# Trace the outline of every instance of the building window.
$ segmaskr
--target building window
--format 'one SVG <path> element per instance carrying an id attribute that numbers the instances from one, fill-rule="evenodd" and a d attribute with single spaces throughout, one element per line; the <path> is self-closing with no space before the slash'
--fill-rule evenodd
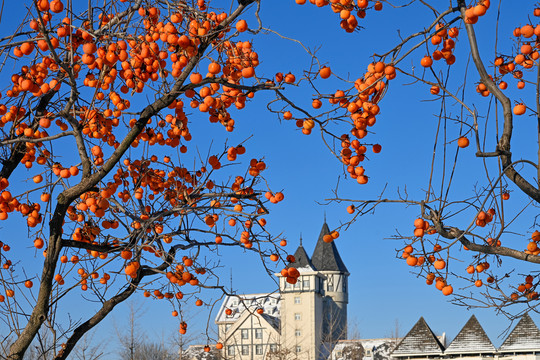
<path id="1" fill-rule="evenodd" d="M 303 288 L 305 289 L 309 289 L 310 287 L 310 282 L 308 278 L 307 280 L 303 280 Z"/>
<path id="2" fill-rule="evenodd" d="M 242 355 L 249 355 L 249 345 L 242 345 L 241 352 Z"/>
<path id="3" fill-rule="evenodd" d="M 276 352 L 278 351 L 277 344 L 270 344 L 270 352 Z"/>
<path id="4" fill-rule="evenodd" d="M 262 339 L 263 335 L 262 337 L 262 329 L 260 328 L 256 329 L 255 330 L 255 338 L 258 339 Z"/>
<path id="5" fill-rule="evenodd" d="M 334 291 L 334 287 L 333 284 L 328 284 L 327 289 L 327 291 L 332 292 Z"/>
<path id="6" fill-rule="evenodd" d="M 298 297 L 294 297 L 294 304 L 301 304 L 301 297 L 297 296 Z"/>
<path id="7" fill-rule="evenodd" d="M 295 313 L 294 315 L 294 319 L 297 320 L 301 320 L 301 314 L 299 313 Z"/>
<path id="8" fill-rule="evenodd" d="M 301 284 L 300 283 L 298 280 L 293 286 L 295 289 L 299 289 Z"/>
<path id="9" fill-rule="evenodd" d="M 367 349 L 366 352 L 366 356 L 371 356 L 372 354 L 371 350 L 369 349 Z"/>
<path id="10" fill-rule="evenodd" d="M 297 345 L 296 348 L 296 353 L 302 352 L 301 351 L 301 346 Z"/>
<path id="11" fill-rule="evenodd" d="M 249 329 L 242 329 L 241 332 L 241 338 L 244 339 L 249 339 Z"/>
<path id="12" fill-rule="evenodd" d="M 255 354 L 258 355 L 262 355 L 263 353 L 263 349 L 262 345 L 256 345 L 255 348 Z"/>
<path id="13" fill-rule="evenodd" d="M 295 336 L 297 337 L 301 336 L 301 330 L 297 329 L 296 331 L 295 329 Z"/>
<path id="14" fill-rule="evenodd" d="M 226 332 L 230 329 L 231 325 L 232 324 L 226 324 L 225 327 L 225 332 Z"/>
<path id="15" fill-rule="evenodd" d="M 231 345 L 227 346 L 227 355 L 230 356 L 234 356 L 235 354 L 235 350 L 234 345 Z"/>
<path id="16" fill-rule="evenodd" d="M 288 282 L 285 282 L 285 289 L 290 289 L 292 285 Z"/>
<path id="17" fill-rule="evenodd" d="M 347 278 L 345 277 L 343 277 L 343 292 L 347 292 Z"/>

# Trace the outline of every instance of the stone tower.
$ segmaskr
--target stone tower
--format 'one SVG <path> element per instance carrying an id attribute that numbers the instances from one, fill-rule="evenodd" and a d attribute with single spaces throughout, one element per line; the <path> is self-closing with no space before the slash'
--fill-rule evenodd
<path id="1" fill-rule="evenodd" d="M 329 233 L 328 225 L 324 222 L 313 255 L 310 260 L 300 240 L 300 245 L 294 254 L 295 262 L 288 265 L 298 269 L 300 273 L 297 283 L 293 285 L 286 282 L 286 279 L 278 274 L 280 284 L 281 300 L 281 349 L 297 359 L 306 360 L 318 360 L 326 358 L 331 351 L 332 346 L 339 340 L 346 339 L 348 291 L 347 284 L 347 278 L 349 274 L 340 256 L 334 243 L 326 243 L 322 240 L 324 235 Z"/>
<path id="2" fill-rule="evenodd" d="M 313 265 L 324 277 L 324 291 L 323 308 L 324 316 L 322 332 L 322 338 L 323 342 L 332 343 L 347 338 L 347 315 L 348 293 L 348 279 L 349 273 L 339 254 L 334 242 L 329 243 L 323 242 L 323 237 L 330 232 L 327 224 L 324 223 L 321 230 L 316 246 L 311 259 Z"/>

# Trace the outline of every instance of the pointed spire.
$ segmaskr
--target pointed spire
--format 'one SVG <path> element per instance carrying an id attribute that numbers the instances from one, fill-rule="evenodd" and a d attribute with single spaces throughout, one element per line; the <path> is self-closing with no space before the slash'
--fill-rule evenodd
<path id="1" fill-rule="evenodd" d="M 313 265 L 302 244 L 302 236 L 300 233 L 300 242 L 299 246 L 294 254 L 295 261 L 293 262 L 288 265 L 297 268 L 310 268 L 314 270 L 315 270 L 314 266 Z"/>
<path id="2" fill-rule="evenodd" d="M 340 256 L 336 246 L 335 242 L 327 243 L 323 240 L 324 235 L 331 233 L 326 222 L 324 222 L 321 231 L 314 251 L 311 259 L 314 266 L 318 271 L 339 271 L 344 273 L 348 273 L 348 271 Z"/>

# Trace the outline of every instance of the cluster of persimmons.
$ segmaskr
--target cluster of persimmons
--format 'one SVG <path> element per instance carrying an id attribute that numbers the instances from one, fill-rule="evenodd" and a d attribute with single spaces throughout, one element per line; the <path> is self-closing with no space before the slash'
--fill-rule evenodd
<path id="1" fill-rule="evenodd" d="M 369 182 L 364 169 L 360 164 L 367 155 L 368 144 L 364 142 L 380 111 L 379 104 L 387 89 L 389 81 L 396 77 L 396 70 L 401 71 L 400 64 L 387 60 L 386 55 L 382 57 L 375 57 L 375 61 L 368 65 L 367 72 L 354 82 L 354 89 L 338 90 L 333 94 L 313 99 L 312 105 L 314 109 L 322 109 L 324 97 L 332 104 L 343 108 L 353 126 L 350 133 L 341 135 L 341 159 L 351 177 L 361 184 Z M 400 251 L 400 255 L 410 266 L 417 267 L 424 273 L 428 285 L 435 283 L 437 289 L 445 295 L 453 294 L 453 287 L 447 283 L 449 273 L 446 259 L 450 247 L 435 240 L 426 240 L 423 236 L 438 235 L 435 226 L 422 219 L 416 219 L 414 223 L 414 234 Z M 515 79 L 517 89 L 524 89 L 527 83 L 536 83 L 536 78 L 529 82 L 524 77 L 524 73 L 538 65 L 540 42 L 540 24 L 531 24 L 530 19 L 513 31 L 517 52 L 510 55 L 499 54 L 490 64 L 496 75 L 489 75 L 491 82 L 501 90 L 507 90 L 509 78 Z M 433 28 L 426 32 L 424 43 L 428 52 L 417 60 L 424 74 L 435 74 L 437 62 L 444 60 L 444 65 L 451 66 L 456 63 L 456 43 L 463 29 L 458 23 L 441 21 L 433 24 Z M 383 5 L 378 1 L 358 0 L 308 0 L 318 7 L 328 6 L 333 12 L 339 14 L 341 27 L 348 32 L 354 31 L 358 24 L 358 19 L 363 19 L 370 10 L 380 11 Z M 491 273 L 483 280 L 479 278 L 491 266 L 485 257 L 478 256 L 466 269 L 471 283 L 478 287 L 494 284 L 496 287 L 498 279 Z M 490 8 L 490 0 L 471 1 L 463 14 L 463 23 L 470 25 L 477 24 Z M 527 275 L 525 283 L 516 285 L 508 300 L 535 300 L 539 296 L 534 290 L 532 275 Z M 484 228 L 491 223 L 494 227 L 495 208 L 479 209 L 474 214 L 473 226 Z M 297 126 L 302 128 L 303 134 L 309 134 L 317 122 L 317 117 L 297 119 Z M 523 251 L 527 254 L 538 255 L 540 251 L 538 243 L 538 232 L 534 232 L 531 240 Z M 429 85 L 431 95 L 442 96 L 443 84 L 430 82 L 426 76 L 421 79 Z M 516 101 L 513 105 L 513 115 L 524 115 L 528 107 L 521 101 Z M 455 142 L 459 148 L 467 148 L 471 142 L 465 133 L 459 136 Z M 492 95 L 485 83 L 479 81 L 476 86 L 476 91 L 484 97 Z M 501 240 L 491 238 L 488 234 L 482 242 L 489 246 L 501 247 Z M 318 74 L 323 80 L 332 74 L 329 67 L 323 67 Z M 502 191 L 497 200 L 508 200 L 510 196 L 508 192 Z M 372 144 L 372 150 L 375 154 L 381 151 L 381 144 Z M 356 205 L 349 205 L 346 211 L 354 215 L 357 210 Z M 284 119 L 295 119 L 291 110 L 283 114 Z M 532 17 L 540 17 L 540 8 L 533 8 Z M 306 4 L 307 0 L 295 0 L 298 5 Z"/>
<path id="2" fill-rule="evenodd" d="M 279 261 L 286 240 L 256 243 L 266 232 L 266 202 L 276 204 L 284 200 L 283 192 L 255 189 L 267 164 L 261 159 L 251 159 L 243 172 L 232 174 L 224 166 L 246 153 L 244 145 L 232 146 L 199 161 L 199 165 L 188 169 L 184 155 L 192 138 L 189 117 L 203 117 L 231 132 L 236 125 L 229 109 L 242 110 L 259 88 L 253 79 L 260 60 L 250 41 L 237 40 L 248 30 L 248 23 L 229 14 L 209 11 L 204 1 L 198 1 L 195 9 L 181 2 L 169 12 L 160 7 L 110 8 L 94 21 L 67 16 L 63 0 L 38 0 L 31 20 L 25 25 L 26 39 L 10 44 L 15 70 L 0 102 L 0 125 L 4 131 L 4 139 L 24 153 L 19 163 L 34 173 L 29 177 L 34 185 L 14 196 L 7 177 L 0 179 L 0 220 L 6 220 L 14 211 L 23 216 L 32 232 L 33 246 L 47 256 L 48 246 L 47 221 L 54 214 L 56 197 L 62 190 L 71 188 L 94 173 L 109 172 L 96 186 L 77 197 L 67 209 L 62 230 L 64 241 L 53 284 L 61 294 L 75 287 L 104 295 L 115 281 L 134 283 L 144 296 L 158 299 L 181 300 L 187 292 L 198 307 L 205 303 L 195 295 L 204 283 L 209 265 L 199 258 L 200 247 L 235 246 L 261 253 L 266 260 Z M 159 98 L 170 91 L 177 91 L 177 97 L 161 112 L 152 115 L 130 145 L 131 154 L 104 170 L 126 136 L 138 126 L 139 99 L 147 92 Z M 0 303 L 12 309 L 17 291 L 32 287 L 38 277 L 3 277 Z M 8 244 L 3 242 L 0 254 L 4 270 L 15 271 Z M 132 11 L 132 23 L 124 33 L 115 33 L 124 11 Z M 163 280 L 143 284 L 138 281 L 149 273 L 161 275 Z M 210 242 L 189 233 L 190 229 L 213 235 Z M 287 279 L 296 279 L 299 271 L 288 266 Z M 292 83 L 296 79 L 289 73 L 279 83 Z M 268 80 L 261 89 L 271 88 L 277 84 Z M 188 325 L 182 320 L 179 332 L 185 333 Z M 178 149 L 180 159 L 171 156 L 171 149 Z M 68 156 L 64 149 L 74 150 L 73 156 Z M 180 290 L 187 284 L 193 290 Z M 160 261 L 167 266 L 156 266 Z"/>

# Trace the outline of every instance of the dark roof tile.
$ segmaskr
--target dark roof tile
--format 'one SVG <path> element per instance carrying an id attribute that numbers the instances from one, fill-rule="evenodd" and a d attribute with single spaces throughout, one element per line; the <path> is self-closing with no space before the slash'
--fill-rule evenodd
<path id="1" fill-rule="evenodd" d="M 294 254 L 295 260 L 296 261 L 288 265 L 297 268 L 303 268 L 310 267 L 314 269 L 314 267 L 305 250 L 303 246 L 301 245 L 300 245 Z"/>
<path id="2" fill-rule="evenodd" d="M 345 273 L 349 273 L 339 254 L 334 241 L 327 243 L 323 241 L 323 236 L 330 233 L 328 226 L 325 221 L 322 227 L 314 252 L 312 256 L 311 261 L 316 270 L 321 271 L 339 271 Z"/>

